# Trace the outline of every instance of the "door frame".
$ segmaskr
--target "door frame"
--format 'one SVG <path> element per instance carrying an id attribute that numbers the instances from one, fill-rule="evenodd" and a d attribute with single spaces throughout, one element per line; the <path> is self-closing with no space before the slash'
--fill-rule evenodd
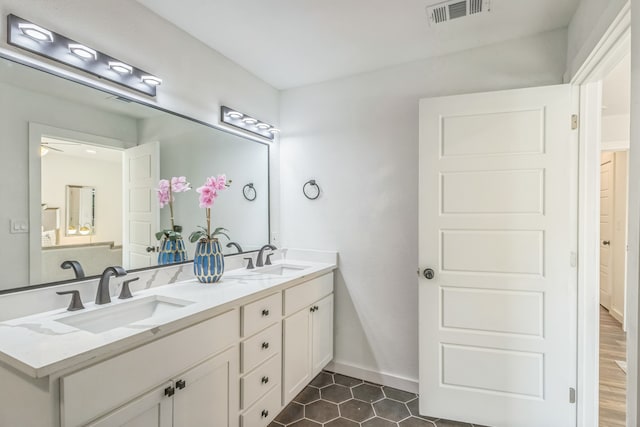
<path id="1" fill-rule="evenodd" d="M 601 39 L 570 81 L 579 100 L 578 165 L 579 174 L 578 209 L 578 338 L 578 373 L 577 426 L 597 427 L 599 414 L 599 250 L 599 212 L 600 208 L 599 191 L 600 185 L 601 121 L 602 79 L 630 51 L 631 7 L 628 0 Z M 627 426 L 635 426 L 638 419 L 637 404 L 638 387 L 637 372 L 638 337 L 636 327 L 638 319 L 638 286 L 640 263 L 637 257 L 629 256 L 627 267 L 627 286 L 626 317 L 630 326 L 627 338 L 627 358 L 628 362 L 627 381 Z M 639 246 L 636 234 L 640 228 L 640 213 L 634 204 L 638 202 L 639 197 L 630 192 L 628 236 L 630 254 L 638 254 Z M 630 158 L 629 171 L 640 168 L 640 159 Z"/>

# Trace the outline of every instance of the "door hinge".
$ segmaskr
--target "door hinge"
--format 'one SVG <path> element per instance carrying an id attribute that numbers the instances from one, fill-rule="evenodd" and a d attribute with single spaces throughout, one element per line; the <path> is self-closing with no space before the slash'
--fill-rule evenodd
<path id="1" fill-rule="evenodd" d="M 571 387 L 569 389 L 569 403 L 573 404 L 576 403 L 576 392 L 575 388 Z"/>
<path id="2" fill-rule="evenodd" d="M 577 253 L 575 252 L 570 252 L 570 266 L 574 268 L 577 267 Z"/>
<path id="3" fill-rule="evenodd" d="M 578 129 L 578 116 L 577 114 L 573 114 L 571 117 L 571 129 L 574 130 Z"/>

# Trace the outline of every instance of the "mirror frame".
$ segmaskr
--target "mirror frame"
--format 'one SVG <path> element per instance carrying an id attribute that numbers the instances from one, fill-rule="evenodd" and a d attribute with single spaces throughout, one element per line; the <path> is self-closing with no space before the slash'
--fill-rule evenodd
<path id="1" fill-rule="evenodd" d="M 59 70 L 31 58 L 15 55 L 6 51 L 0 51 L 0 58 L 8 61 L 40 71 L 45 73 L 104 93 L 121 98 L 130 102 L 149 107 L 161 112 L 175 116 L 206 127 L 240 137 L 267 146 L 267 243 L 271 242 L 271 145 L 276 141 L 271 141 L 233 129 L 200 120 L 175 111 L 167 109 L 146 100 L 131 96 L 128 92 L 100 85 L 89 77 L 82 77 L 74 72 Z M 10 294 L 30 290 L 46 288 L 70 283 L 88 281 L 98 279 L 100 275 L 86 276 L 81 279 L 74 279 L 34 284 L 8 289 L 0 290 L 0 295 Z M 129 270 L 128 273 L 132 273 L 193 263 L 193 259 L 178 263 L 147 267 Z M 259 250 L 252 250 L 238 253 L 224 255 L 225 257 L 257 252 Z M 29 204 L 29 215 L 31 215 L 32 201 L 30 197 Z M 29 145 L 29 140 L 24 142 Z"/>

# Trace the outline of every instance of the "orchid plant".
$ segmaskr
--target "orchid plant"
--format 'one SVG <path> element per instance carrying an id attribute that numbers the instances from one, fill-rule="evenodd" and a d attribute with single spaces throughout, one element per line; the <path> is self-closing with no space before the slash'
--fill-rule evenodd
<path id="1" fill-rule="evenodd" d="M 169 180 L 163 179 L 159 181 L 158 187 L 156 190 L 160 208 L 162 208 L 168 205 L 170 210 L 170 214 L 171 228 L 162 230 L 155 234 L 157 241 L 164 237 L 174 241 L 181 238 L 181 227 L 175 225 L 173 203 L 175 200 L 174 193 L 182 193 L 191 190 L 191 185 L 183 175 L 179 177 L 173 177 Z"/>
<path id="2" fill-rule="evenodd" d="M 227 230 L 222 227 L 218 227 L 211 233 L 211 208 L 219 194 L 220 191 L 224 190 L 230 186 L 232 180 L 227 180 L 225 174 L 206 178 L 204 185 L 196 189 L 199 194 L 199 206 L 206 209 L 206 228 L 199 225 L 200 230 L 197 230 L 191 233 L 190 238 L 190 242 L 215 240 L 217 235 L 222 235 L 229 239 L 229 237 L 226 233 Z"/>

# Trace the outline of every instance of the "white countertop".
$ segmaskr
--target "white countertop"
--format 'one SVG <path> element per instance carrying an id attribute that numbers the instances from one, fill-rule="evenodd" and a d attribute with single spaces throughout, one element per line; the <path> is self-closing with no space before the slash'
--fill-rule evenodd
<path id="1" fill-rule="evenodd" d="M 189 326 L 229 310 L 238 305 L 250 300 L 297 284 L 332 271 L 337 267 L 335 263 L 288 260 L 273 264 L 279 264 L 307 266 L 299 271 L 282 276 L 270 274 L 259 274 L 243 269 L 227 271 L 220 282 L 213 284 L 203 284 L 194 279 L 169 285 L 161 286 L 134 293 L 133 299 L 122 300 L 112 297 L 112 303 L 98 306 L 93 303 L 85 304 L 85 310 L 71 312 L 61 309 L 0 322 L 0 361 L 34 378 L 41 378 L 93 360 L 103 359 Z M 99 333 L 93 333 L 67 325 L 55 320 L 82 313 L 87 313 L 144 298 L 153 295 L 190 301 L 190 305 L 148 319 Z"/>

